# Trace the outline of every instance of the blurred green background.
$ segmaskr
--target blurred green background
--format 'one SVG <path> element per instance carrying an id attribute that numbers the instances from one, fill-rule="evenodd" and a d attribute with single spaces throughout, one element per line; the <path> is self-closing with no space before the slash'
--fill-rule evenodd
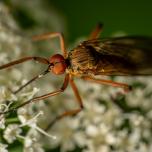
<path id="1" fill-rule="evenodd" d="M 103 36 L 108 36 L 114 32 L 118 31 L 122 31 L 130 35 L 152 35 L 152 1 L 148 0 L 125 0 L 127 1 L 117 0 L 113 1 L 107 0 L 77 0 L 73 1 L 65 0 L 44 0 L 43 3 L 46 3 L 47 7 L 51 9 L 53 8 L 54 9 L 63 17 L 66 24 L 65 28 L 68 34 L 68 40 L 71 41 L 75 40 L 78 37 L 83 36 L 87 36 L 93 27 L 99 22 L 105 23 L 104 24 L 104 29 Z M 23 29 L 27 28 L 30 24 L 34 24 L 34 21 L 31 19 L 29 24 L 25 21 L 26 17 L 27 17 L 22 10 L 22 8 L 18 8 L 14 6 L 13 0 L 7 0 L 3 2 L 6 2 L 12 8 L 12 12 L 14 12 L 14 15 L 18 15 L 19 17 L 23 19 Z M 38 8 L 33 6 L 33 9 L 40 9 Z M 20 7 L 22 4 L 22 0 L 20 2 Z M 51 21 L 51 17 L 47 19 Z M 19 11 L 17 12 L 21 14 L 20 15 L 15 12 Z"/>
<path id="2" fill-rule="evenodd" d="M 107 36 L 116 31 L 117 31 L 121 30 L 129 34 L 131 34 L 152 35 L 152 1 L 148 0 L 142 1 L 144 0 L 128 0 L 124 1 L 120 0 L 116 0 L 112 1 L 108 0 L 82 0 L 72 1 L 50 0 L 53 4 L 59 11 L 63 13 L 66 18 L 68 25 L 68 30 L 70 34 L 70 39 L 74 40 L 73 39 L 81 35 L 87 35 L 92 27 L 98 22 L 103 22 L 104 24 L 104 32 L 103 34 Z"/>
<path id="3" fill-rule="evenodd" d="M 152 36 L 152 0 L 125 0 L 127 1 L 119 0 L 77 0 L 73 1 L 67 0 L 37 0 L 42 2 L 46 9 L 39 11 L 40 7 L 35 6 L 34 0 L 27 1 L 28 5 L 23 5 L 26 3 L 25 0 L 3 0 L 3 2 L 8 6 L 9 10 L 21 29 L 26 33 L 32 36 L 35 28 L 39 27 L 39 32 L 35 32 L 34 34 L 39 34 L 39 33 L 56 31 L 63 32 L 69 44 L 74 42 L 78 38 L 82 36 L 87 36 L 92 30 L 98 22 L 104 23 L 103 37 L 107 37 L 112 35 L 113 33 L 121 31 L 130 35 L 147 35 Z M 48 16 L 45 16 L 48 22 L 44 20 L 43 16 L 38 20 L 33 17 L 32 11 L 36 13 L 36 11 L 40 13 L 48 10 Z M 64 21 L 58 22 L 62 25 L 55 24 L 53 23 L 58 21 L 52 17 L 51 10 L 57 14 L 59 14 L 59 18 L 58 20 L 62 19 Z M 48 25 L 50 20 L 52 25 L 57 25 L 56 27 Z M 57 147 L 57 149 L 51 151 L 57 152 L 61 148 Z M 14 149 L 14 152 L 22 150 L 18 149 Z M 76 152 L 81 151 L 79 148 L 74 151 Z M 49 15 L 49 9 L 50 11 L 50 18 Z M 14 145 L 11 147 L 15 147 Z M 47 151 L 50 152 L 50 150 Z"/>

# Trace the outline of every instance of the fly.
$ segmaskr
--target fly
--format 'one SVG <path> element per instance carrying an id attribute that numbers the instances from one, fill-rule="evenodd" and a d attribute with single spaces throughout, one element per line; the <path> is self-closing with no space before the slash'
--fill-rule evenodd
<path id="1" fill-rule="evenodd" d="M 102 24 L 98 24 L 94 30 L 91 33 L 87 41 L 84 41 L 68 53 L 66 49 L 63 35 L 60 33 L 48 33 L 33 37 L 34 41 L 50 39 L 53 38 L 58 37 L 60 41 L 60 45 L 62 54 L 56 54 L 48 58 L 34 56 L 26 57 L 10 62 L 4 65 L 0 66 L 0 70 L 28 61 L 33 60 L 43 64 L 47 64 L 47 69 L 40 74 L 35 76 L 35 77 L 26 83 L 13 93 L 16 94 L 20 91 L 25 87 L 37 79 L 44 76 L 50 72 L 56 75 L 66 74 L 65 75 L 64 81 L 60 89 L 54 91 L 31 99 L 25 102 L 14 108 L 11 108 L 7 111 L 0 113 L 2 114 L 10 112 L 15 110 L 28 104 L 32 102 L 36 102 L 43 99 L 60 94 L 60 93 L 64 92 L 69 83 L 72 88 L 76 98 L 77 103 L 79 104 L 79 108 L 65 112 L 55 118 L 50 125 L 51 126 L 58 120 L 66 116 L 74 115 L 80 112 L 83 108 L 83 103 L 73 79 L 75 77 L 79 77 L 85 80 L 93 82 L 100 84 L 111 85 L 115 87 L 120 87 L 127 91 L 131 89 L 129 85 L 122 83 L 118 82 L 114 82 L 110 80 L 98 79 L 95 78 L 96 75 L 109 75 L 124 76 L 147 75 L 152 75 L 152 38 L 148 37 L 134 36 L 127 36 L 114 38 L 100 39 L 99 40 L 99 36 L 102 30 Z"/>

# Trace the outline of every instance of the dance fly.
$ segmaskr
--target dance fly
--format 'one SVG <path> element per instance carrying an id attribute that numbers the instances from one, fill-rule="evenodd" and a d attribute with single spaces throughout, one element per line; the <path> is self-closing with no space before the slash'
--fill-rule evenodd
<path id="1" fill-rule="evenodd" d="M 46 64 L 47 66 L 46 70 L 29 81 L 13 93 L 16 94 L 20 91 L 25 87 L 37 79 L 51 72 L 56 75 L 66 74 L 65 75 L 64 81 L 61 87 L 57 90 L 31 99 L 25 102 L 14 108 L 11 108 L 7 111 L 0 113 L 3 114 L 12 111 L 16 110 L 21 107 L 32 102 L 34 102 L 53 96 L 57 95 L 63 92 L 67 87 L 69 83 L 75 95 L 77 103 L 79 104 L 79 108 L 73 110 L 67 111 L 58 116 L 52 121 L 51 126 L 58 120 L 64 117 L 69 115 L 73 115 L 79 113 L 83 108 L 83 103 L 73 79 L 74 77 L 78 77 L 82 79 L 100 84 L 111 85 L 115 87 L 120 87 L 127 91 L 131 88 L 129 85 L 122 83 L 118 82 L 114 82 L 110 80 L 98 79 L 94 77 L 97 75 L 105 75 L 112 76 L 110 75 L 121 76 L 133 76 L 140 75 L 145 76 L 152 75 L 152 37 L 134 36 L 127 36 L 121 37 L 100 39 L 99 36 L 102 30 L 102 24 L 98 24 L 94 30 L 91 33 L 88 40 L 82 42 L 71 51 L 67 52 L 64 41 L 64 36 L 60 33 L 48 33 L 33 37 L 34 42 L 35 41 L 49 39 L 59 37 L 62 54 L 56 54 L 48 58 L 34 56 L 26 57 L 16 60 L 4 65 L 0 66 L 0 70 L 11 67 L 11 66 L 22 63 L 26 61 L 33 60 L 43 64 Z"/>

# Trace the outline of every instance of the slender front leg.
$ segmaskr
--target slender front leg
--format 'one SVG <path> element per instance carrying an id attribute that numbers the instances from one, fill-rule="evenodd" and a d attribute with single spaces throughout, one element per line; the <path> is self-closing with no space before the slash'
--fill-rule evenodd
<path id="1" fill-rule="evenodd" d="M 49 68 L 43 72 L 42 73 L 37 75 L 30 80 L 26 83 L 18 88 L 16 91 L 11 91 L 15 94 L 17 94 L 19 92 L 28 85 L 32 83 L 34 81 L 44 76 L 48 73 L 49 73 Z"/>
<path id="2" fill-rule="evenodd" d="M 0 114 L 5 114 L 10 112 L 15 111 L 20 108 L 30 103 L 39 101 L 40 100 L 45 99 L 49 97 L 57 95 L 61 93 L 67 88 L 69 80 L 69 74 L 66 74 L 64 81 L 64 82 L 61 88 L 57 90 L 47 94 L 33 98 L 23 103 L 16 107 L 9 110 L 5 112 L 1 112 Z"/>
<path id="3" fill-rule="evenodd" d="M 0 66 L 0 70 L 3 69 L 10 67 L 14 65 L 22 63 L 27 61 L 32 60 L 45 64 L 49 64 L 49 62 L 46 58 L 38 57 L 34 57 L 36 56 L 32 57 L 34 56 L 30 57 L 26 57 L 13 61 L 6 64 Z"/>
<path id="4" fill-rule="evenodd" d="M 63 55 L 66 59 L 67 55 L 67 52 L 65 47 L 65 43 L 63 34 L 58 32 L 54 32 L 56 33 L 47 33 L 40 35 L 34 36 L 33 35 L 32 40 L 36 41 L 41 40 L 51 39 L 57 37 L 59 37 L 61 50 L 63 54 Z"/>
<path id="5" fill-rule="evenodd" d="M 82 78 L 82 79 L 92 82 L 94 82 L 99 84 L 108 85 L 115 87 L 123 88 L 125 92 L 126 91 L 127 92 L 131 90 L 132 89 L 131 86 L 130 86 L 127 84 L 123 83 L 115 82 L 111 80 L 98 79 L 87 76 L 83 77 Z"/>
<path id="6" fill-rule="evenodd" d="M 66 111 L 60 115 L 55 118 L 47 127 L 45 130 L 47 131 L 48 130 L 58 121 L 63 118 L 67 116 L 75 115 L 79 113 L 83 108 L 83 104 L 77 88 L 71 76 L 70 75 L 70 79 L 69 79 L 71 87 L 72 87 L 74 93 L 76 98 L 76 102 L 78 103 L 79 107 L 79 108 L 67 111 Z"/>
<path id="7" fill-rule="evenodd" d="M 99 23 L 100 24 L 97 24 L 95 28 L 91 33 L 88 39 L 89 40 L 90 40 L 94 39 L 99 38 L 101 31 L 102 33 L 103 24 Z"/>

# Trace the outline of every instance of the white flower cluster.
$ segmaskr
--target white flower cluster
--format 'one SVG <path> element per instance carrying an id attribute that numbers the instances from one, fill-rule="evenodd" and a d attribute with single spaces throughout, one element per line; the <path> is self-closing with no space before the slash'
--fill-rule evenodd
<path id="1" fill-rule="evenodd" d="M 8 152 L 8 151 L 7 148 L 6 150 L 7 146 L 8 145 L 0 143 L 0 151 L 3 152 Z"/>
<path id="2" fill-rule="evenodd" d="M 4 143 L 0 143 L 0 151 L 7 152 L 10 143 L 12 143 L 16 140 L 22 140 L 24 144 L 23 152 L 34 152 L 36 151 L 41 152 L 45 151 L 43 146 L 48 147 L 48 149 L 60 146 L 62 152 L 73 150 L 77 147 L 82 148 L 82 152 L 125 152 L 123 151 L 132 152 L 151 152 L 152 150 L 152 105 L 152 86 L 151 77 L 135 78 L 136 77 L 130 78 L 116 77 L 114 81 L 126 82 L 134 86 L 134 90 L 127 94 L 123 94 L 122 90 L 108 86 L 104 86 L 87 82 L 82 82 L 82 80 L 76 80 L 76 85 L 77 85 L 84 104 L 84 110 L 74 117 L 68 117 L 59 121 L 46 133 L 44 130 L 54 117 L 68 109 L 76 109 L 78 105 L 75 101 L 76 100 L 71 89 L 69 88 L 61 95 L 48 99 L 49 102 L 40 102 L 32 103 L 19 109 L 15 118 L 10 116 L 6 117 L 3 115 L 0 116 L 0 129 L 2 130 Z M 25 83 L 23 71 L 31 71 L 26 73 L 29 74 L 34 71 L 28 69 L 32 68 L 29 66 L 22 68 L 21 70 L 14 68 L 4 71 L 0 76 L 0 111 L 6 111 L 15 103 L 20 102 L 24 102 L 36 95 L 39 90 L 30 86 L 20 93 L 15 95 L 10 91 L 17 88 L 21 85 Z M 21 50 L 27 50 L 31 47 L 28 41 L 20 35 L 17 34 L 13 29 L 17 29 L 17 27 L 8 13 L 7 9 L 0 3 L 0 18 L 6 16 L 8 22 L 4 23 L 5 20 L 0 21 L 0 64 L 3 64 L 17 58 L 24 55 Z M 42 80 L 46 83 L 44 90 L 46 89 L 55 90 L 55 79 L 51 78 L 52 84 L 49 86 L 50 76 L 49 79 Z M 27 132 L 23 134 L 25 126 L 29 128 Z M 56 138 L 50 134 L 57 136 L 56 140 L 53 139 Z M 10 22 L 10 25 L 5 24 Z"/>
<path id="3" fill-rule="evenodd" d="M 127 98 L 123 101 L 122 99 L 121 104 L 126 101 L 127 105 L 133 110 L 126 111 L 116 103 L 120 96 L 118 96 L 113 99 L 113 96 L 117 94 L 120 90 L 112 87 L 102 86 L 98 84 L 89 84 L 88 82 L 84 82 L 78 81 L 77 85 L 81 94 L 83 97 L 84 106 L 84 110 L 75 117 L 70 118 L 66 118 L 55 125 L 50 131 L 57 135 L 58 139 L 50 142 L 52 146 L 60 145 L 63 152 L 66 151 L 75 149 L 76 145 L 79 147 L 84 148 L 84 152 L 121 152 L 125 151 L 132 152 L 132 151 L 137 152 L 148 152 L 152 151 L 152 145 L 151 141 L 152 133 L 151 126 L 152 128 L 152 119 L 151 115 L 152 111 L 152 84 L 150 81 L 151 77 L 146 77 L 144 78 L 118 78 L 117 82 L 118 81 L 123 81 L 128 80 L 130 84 L 133 84 L 135 81 L 139 83 L 144 85 L 144 89 L 140 86 L 136 88 L 131 92 L 125 95 L 121 95 L 121 98 Z M 67 99 L 64 99 L 63 103 L 70 104 L 75 100 L 71 97 L 70 93 L 68 94 L 71 101 L 67 101 Z M 140 98 L 137 97 L 138 91 L 139 93 Z M 145 97 L 147 93 L 149 96 Z"/>
<path id="4" fill-rule="evenodd" d="M 9 113 L 8 116 L 4 114 L 0 114 L 0 128 L 2 132 L 0 139 L 3 139 L 0 144 L 0 152 L 8 152 L 7 148 L 16 140 L 23 140 L 24 146 L 24 151 L 27 152 L 27 151 L 31 152 L 36 151 L 43 152 L 42 144 L 40 144 L 38 136 L 40 133 L 44 134 L 50 138 L 56 138 L 48 134 L 42 129 L 38 127 L 37 123 L 38 118 L 43 114 L 39 108 L 39 104 L 36 105 L 32 104 L 26 106 L 22 108 L 17 110 L 17 116 L 12 117 Z M 9 13 L 8 9 L 0 2 L 0 19 L 1 17 L 0 24 L 0 65 L 4 64 L 10 61 L 10 60 L 14 60 L 26 54 L 26 52 L 21 52 L 24 50 L 28 51 L 32 48 L 31 43 L 27 39 L 17 32 L 18 28 L 14 21 Z M 25 69 L 21 64 L 21 70 L 16 68 L 12 68 L 6 69 L 1 71 L 0 80 L 1 85 L 0 86 L 0 112 L 5 112 L 10 109 L 13 104 L 16 104 L 19 100 L 19 104 L 28 100 L 34 97 L 38 93 L 39 89 L 32 87 L 28 87 L 22 92 L 17 95 L 13 94 L 12 90 L 18 89 L 19 86 L 25 84 L 26 80 L 24 80 L 24 72 L 28 69 L 29 71 L 27 72 L 30 76 L 29 68 Z M 23 132 L 23 127 L 29 127 L 27 133 Z M 33 106 L 35 107 L 38 112 L 35 112 Z"/>

